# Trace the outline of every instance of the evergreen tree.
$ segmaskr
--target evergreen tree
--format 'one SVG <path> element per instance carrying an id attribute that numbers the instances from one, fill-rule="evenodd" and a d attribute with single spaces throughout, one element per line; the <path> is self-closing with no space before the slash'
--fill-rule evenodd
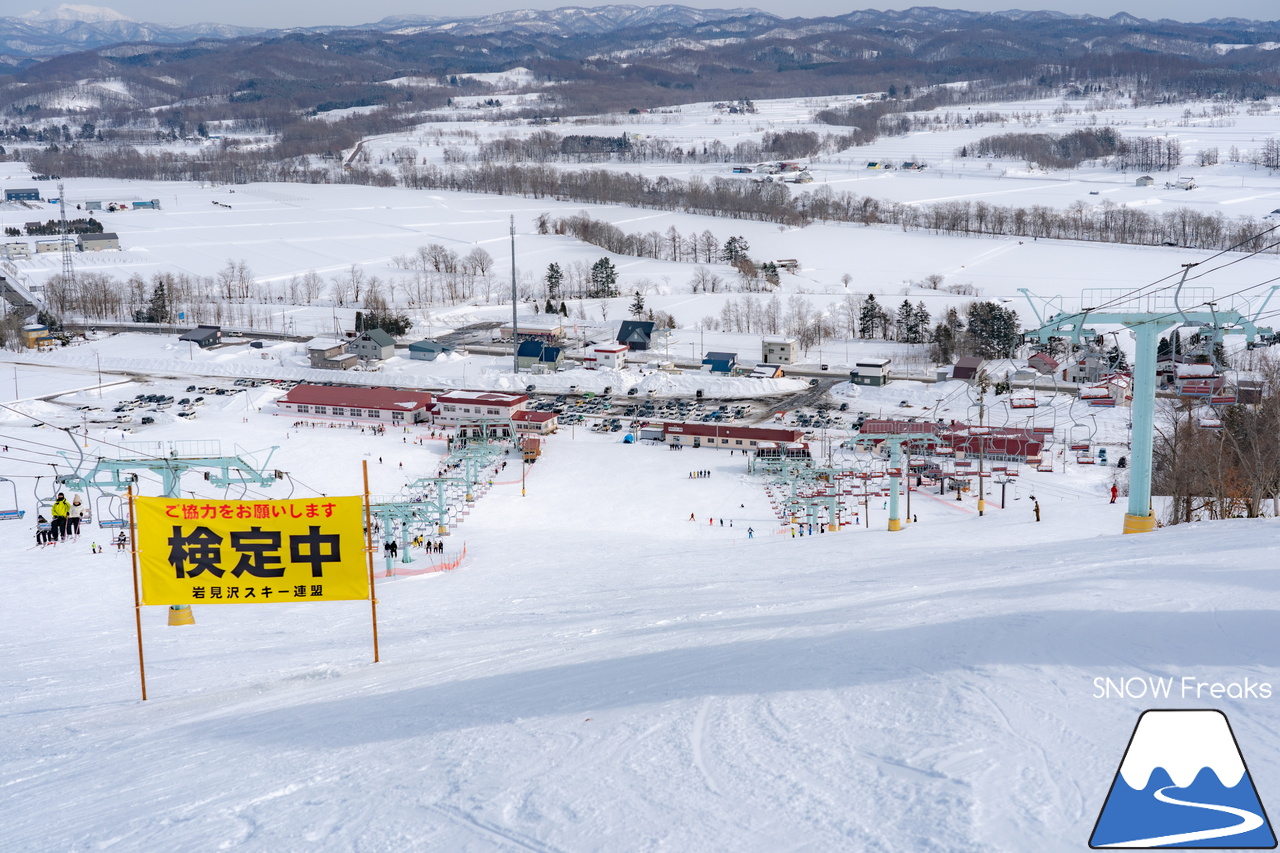
<path id="1" fill-rule="evenodd" d="M 1110 369 L 1114 372 L 1129 372 L 1129 365 L 1126 354 L 1117 344 L 1109 348 L 1105 353 Z"/>
<path id="2" fill-rule="evenodd" d="M 897 337 L 900 342 L 911 343 L 918 343 L 920 328 L 916 325 L 914 308 L 908 299 L 904 299 L 899 308 L 895 320 L 897 331 Z"/>
<path id="3" fill-rule="evenodd" d="M 952 306 L 947 312 L 943 319 L 935 326 L 931 338 L 933 346 L 933 357 L 936 363 L 946 364 L 951 362 L 953 356 L 957 353 L 960 339 L 965 327 L 956 309 Z"/>
<path id="4" fill-rule="evenodd" d="M 922 299 L 916 305 L 913 318 L 917 336 L 913 343 L 924 343 L 927 335 L 931 318 L 930 313 L 927 309 Z"/>
<path id="5" fill-rule="evenodd" d="M 967 349 L 975 355 L 986 358 L 1001 357 L 1011 357 L 1022 343 L 1020 324 L 1016 313 L 993 302 L 983 301 L 970 303 L 966 311 L 968 323 Z"/>
<path id="6" fill-rule="evenodd" d="M 634 318 L 638 319 L 644 314 L 645 308 L 645 303 L 642 295 L 637 289 L 634 294 L 634 298 L 629 308 L 629 312 Z"/>
<path id="7" fill-rule="evenodd" d="M 874 294 L 869 294 L 863 302 L 859 314 L 858 324 L 863 338 L 873 338 L 882 312 L 879 304 L 875 298 Z"/>
<path id="8" fill-rule="evenodd" d="M 557 263 L 551 262 L 548 267 L 544 278 L 546 285 L 549 299 L 557 299 L 563 279 L 563 272 Z"/>
<path id="9" fill-rule="evenodd" d="M 569 317 L 567 306 L 565 302 L 561 301 L 559 312 L 561 316 L 565 317 Z"/>
<path id="10" fill-rule="evenodd" d="M 136 322 L 158 323 L 156 324 L 171 322 L 172 318 L 172 311 L 165 283 L 159 280 L 154 287 L 147 309 L 135 311 L 134 318 Z"/>
<path id="11" fill-rule="evenodd" d="M 734 264 L 748 259 L 749 244 L 743 236 L 730 236 L 721 247 L 720 260 L 730 264 Z"/>
<path id="12" fill-rule="evenodd" d="M 772 262 L 764 262 L 760 268 L 761 272 L 767 283 L 771 286 L 778 286 L 780 283 L 780 277 L 777 265 Z"/>
<path id="13" fill-rule="evenodd" d="M 554 304 L 550 298 L 548 298 L 544 306 L 543 311 L 544 314 L 553 314 L 557 312 L 557 310 Z"/>
<path id="14" fill-rule="evenodd" d="M 592 266 L 590 274 L 591 288 L 590 297 L 595 298 L 609 298 L 617 295 L 616 285 L 617 281 L 617 274 L 616 269 L 608 257 L 602 257 Z"/>

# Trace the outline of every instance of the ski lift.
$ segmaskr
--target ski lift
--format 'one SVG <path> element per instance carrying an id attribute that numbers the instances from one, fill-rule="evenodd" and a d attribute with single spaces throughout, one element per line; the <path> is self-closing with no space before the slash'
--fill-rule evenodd
<path id="1" fill-rule="evenodd" d="M 1077 422 L 1070 427 L 1068 433 L 1068 447 L 1072 452 L 1089 451 L 1093 436 L 1093 432 L 1089 425 Z"/>
<path id="2" fill-rule="evenodd" d="M 52 507 L 56 501 L 57 487 L 57 483 L 55 478 L 53 495 L 48 497 L 41 497 L 39 489 L 41 477 L 37 476 L 33 491 L 35 497 L 37 513 L 38 516 L 43 516 L 47 519 L 52 519 Z"/>
<path id="3" fill-rule="evenodd" d="M 1209 399 L 1210 405 L 1216 408 L 1224 406 L 1235 405 L 1239 400 L 1239 390 L 1238 371 L 1223 371 Z M 1229 379 L 1228 373 L 1233 374 Z"/>
<path id="4" fill-rule="evenodd" d="M 1096 458 L 1092 453 L 1085 451 L 1087 452 L 1078 453 L 1076 458 L 1077 464 L 1086 465 L 1091 465 L 1096 464 Z"/>
<path id="5" fill-rule="evenodd" d="M 1052 473 L 1054 469 L 1053 463 L 1051 458 L 1042 458 L 1041 462 L 1037 466 L 1037 471 L 1044 473 Z"/>
<path id="6" fill-rule="evenodd" d="M 98 520 L 98 527 L 103 528 L 123 528 L 128 524 L 125 514 L 123 496 L 104 492 L 97 498 L 94 513 Z"/>
<path id="7" fill-rule="evenodd" d="M 18 507 L 16 484 L 7 478 L 0 477 L 0 483 L 8 483 L 7 491 L 0 487 L 0 500 L 5 501 L 0 508 L 0 520 L 19 520 L 23 518 L 25 512 Z"/>
<path id="8" fill-rule="evenodd" d="M 1037 401 L 1033 391 L 1019 391 L 1010 396 L 1009 405 L 1011 409 L 1034 409 L 1038 407 Z"/>
<path id="9" fill-rule="evenodd" d="M 1218 413 L 1213 408 L 1198 410 L 1195 416 L 1195 423 L 1198 428 L 1208 430 L 1218 431 L 1223 429 L 1223 423 Z"/>

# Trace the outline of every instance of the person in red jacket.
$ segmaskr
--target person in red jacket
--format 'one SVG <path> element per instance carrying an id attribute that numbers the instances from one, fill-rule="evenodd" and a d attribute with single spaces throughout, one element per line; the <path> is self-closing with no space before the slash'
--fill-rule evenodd
<path id="1" fill-rule="evenodd" d="M 1110 502 L 1112 504 L 1116 503 L 1118 495 L 1118 488 L 1116 484 L 1112 484 L 1110 489 L 1110 493 L 1111 497 Z"/>

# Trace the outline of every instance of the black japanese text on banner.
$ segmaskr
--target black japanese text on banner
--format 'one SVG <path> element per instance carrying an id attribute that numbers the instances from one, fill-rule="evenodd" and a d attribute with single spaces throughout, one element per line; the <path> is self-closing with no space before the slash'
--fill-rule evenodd
<path id="1" fill-rule="evenodd" d="M 363 503 L 361 497 L 337 497 L 291 500 L 236 501 L 194 500 L 138 497 L 135 504 L 143 604 L 258 603 L 368 599 L 370 594 L 363 525 Z"/>

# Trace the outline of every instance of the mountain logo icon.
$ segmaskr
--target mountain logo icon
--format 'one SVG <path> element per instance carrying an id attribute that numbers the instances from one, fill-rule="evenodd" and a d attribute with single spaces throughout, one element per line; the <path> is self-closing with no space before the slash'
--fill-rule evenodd
<path id="1" fill-rule="evenodd" d="M 1278 844 L 1226 716 L 1217 710 L 1147 710 L 1140 716 L 1096 824 L 1088 846 L 1094 849 L 1275 849 Z"/>

